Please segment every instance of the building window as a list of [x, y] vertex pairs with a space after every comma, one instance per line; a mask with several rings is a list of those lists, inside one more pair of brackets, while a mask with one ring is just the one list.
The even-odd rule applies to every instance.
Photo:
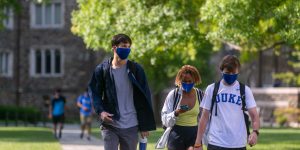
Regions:
[[13, 27], [13, 9], [11, 8], [6, 8], [8, 7], [4, 8], [4, 14], [5, 18], [3, 20], [3, 24], [5, 28], [12, 29]]
[[51, 77], [62, 76], [63, 74], [63, 69], [62, 71], [63, 65], [63, 52], [62, 48], [52, 47], [43, 47], [41, 48], [32, 48], [31, 51], [30, 68], [31, 66], [30, 70], [31, 76], [38, 77]]
[[8, 52], [0, 52], [0, 76], [10, 77], [12, 76], [13, 64], [13, 60], [12, 60], [13, 58], [12, 53]]
[[31, 27], [34, 28], [62, 28], [63, 26], [63, 20], [64, 12], [63, 8], [64, 4], [62, 1], [63, 0], [54, 0], [44, 3], [36, 3], [32, 2], [31, 5], [31, 18], [30, 16], [31, 22]]

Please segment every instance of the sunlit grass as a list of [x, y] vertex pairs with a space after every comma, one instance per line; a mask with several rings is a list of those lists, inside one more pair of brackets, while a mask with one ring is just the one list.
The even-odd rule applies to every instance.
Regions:
[[53, 136], [51, 132], [51, 129], [47, 128], [35, 127], [0, 127], [0, 149], [3, 150], [61, 150], [61, 146], [59, 144], [58, 140], [56, 140]]

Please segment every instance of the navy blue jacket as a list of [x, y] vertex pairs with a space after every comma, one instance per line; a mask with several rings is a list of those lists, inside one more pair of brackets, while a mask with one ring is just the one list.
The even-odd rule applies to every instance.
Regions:
[[[113, 114], [113, 119], [118, 120], [120, 119], [120, 112], [119, 112], [117, 96], [114, 80], [112, 73], [111, 63], [112, 57], [97, 66], [89, 83], [89, 93], [93, 100], [93, 104], [96, 112], [98, 115], [104, 111]], [[156, 128], [153, 111], [152, 109], [151, 96], [146, 77], [143, 69], [138, 63], [132, 62], [128, 60], [127, 63], [127, 70], [129, 79], [133, 86], [133, 94], [134, 106], [136, 110], [139, 129], [141, 131], [148, 131], [155, 130]], [[129, 64], [129, 63], [133, 63], [134, 67], [134, 74]]]

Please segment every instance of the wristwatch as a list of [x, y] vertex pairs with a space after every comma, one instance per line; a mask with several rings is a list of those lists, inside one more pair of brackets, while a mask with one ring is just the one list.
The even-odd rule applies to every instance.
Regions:
[[253, 132], [255, 132], [258, 137], [259, 135], [259, 131], [257, 130], [253, 130]]

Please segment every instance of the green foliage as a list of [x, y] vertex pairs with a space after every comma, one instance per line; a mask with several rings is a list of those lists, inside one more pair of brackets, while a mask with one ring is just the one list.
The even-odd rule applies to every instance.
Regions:
[[[250, 61], [256, 59], [258, 55], [257, 51], [269, 49], [273, 49], [277, 55], [280, 55], [279, 48], [283, 45], [287, 45], [296, 49], [299, 50], [300, 38], [299, 34], [300, 32], [300, 0], [207, 0], [201, 9], [201, 26], [204, 26], [201, 31], [203, 33], [207, 33], [207, 37], [214, 45], [218, 50], [220, 43], [224, 42], [238, 45], [241, 49], [241, 58], [242, 62]], [[295, 81], [296, 85], [300, 85], [300, 75], [289, 72], [287, 73], [282, 73], [275, 76], [289, 83]], [[290, 63], [294, 66], [299, 64]]]
[[271, 0], [267, 1], [251, 0], [216, 0], [212, 1], [206, 1], [205, 5], [201, 9], [202, 21], [210, 27], [206, 30], [208, 38], [213, 41], [226, 41], [240, 46], [245, 50], [260, 50], [285, 43], [291, 45], [299, 43], [300, 39], [298, 35], [300, 31], [300, 1], [296, 0]]
[[281, 126], [287, 125], [286, 124], [286, 123], [291, 122], [300, 122], [300, 117], [299, 119], [300, 113], [300, 109], [296, 108], [278, 108], [274, 111], [274, 115], [276, 118], [276, 122]]
[[0, 106], [0, 120], [7, 120], [5, 119], [12, 120], [16, 120], [27, 121], [31, 123], [36, 123], [40, 117], [40, 111], [35, 108], [31, 107], [26, 107], [8, 106]]
[[103, 47], [106, 51], [111, 51], [110, 40], [114, 34], [123, 33], [127, 34], [133, 39], [132, 52], [130, 58], [140, 63], [144, 66], [146, 73], [154, 92], [160, 92], [176, 74], [178, 70], [182, 65], [187, 64], [193, 65], [197, 67], [205, 78], [210, 76], [208, 68], [208, 61], [211, 51], [211, 46], [200, 31], [198, 26], [200, 11], [199, 9], [204, 1], [199, 1], [171, 0], [173, 1], [161, 0], [158, 1], [154, 0], [145, 1], [139, 0], [113, 0], [109, 1], [89, 0], [78, 0], [79, 9], [72, 13], [72, 27], [71, 31], [78, 36], [82, 37], [88, 48], [98, 50]]

